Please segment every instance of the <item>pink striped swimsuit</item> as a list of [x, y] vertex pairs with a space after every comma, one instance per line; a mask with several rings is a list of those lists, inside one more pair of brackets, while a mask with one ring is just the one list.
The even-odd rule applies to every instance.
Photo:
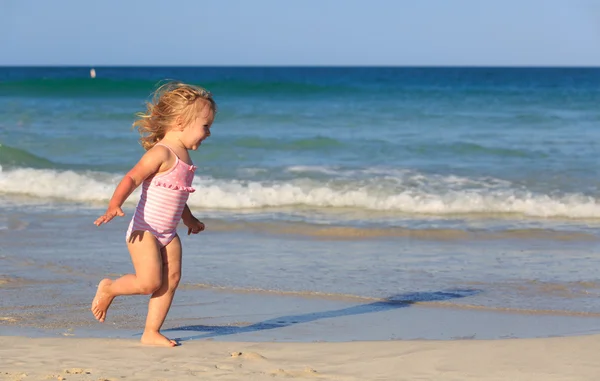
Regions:
[[196, 167], [183, 162], [167, 145], [159, 144], [168, 148], [176, 157], [175, 165], [167, 171], [148, 178], [143, 182], [141, 196], [133, 216], [126, 235], [127, 241], [133, 231], [148, 231], [156, 237], [161, 247], [167, 246], [177, 234], [176, 229], [181, 219], [182, 213], [189, 196], [195, 189], [191, 187]]

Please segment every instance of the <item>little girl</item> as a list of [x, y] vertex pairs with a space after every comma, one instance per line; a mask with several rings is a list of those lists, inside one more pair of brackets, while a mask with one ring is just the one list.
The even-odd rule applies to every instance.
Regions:
[[187, 227], [189, 234], [196, 234], [204, 230], [205, 225], [193, 216], [186, 202], [190, 193], [195, 191], [191, 186], [196, 167], [192, 163], [188, 151], [197, 149], [210, 134], [210, 128], [216, 114], [216, 105], [210, 93], [202, 88], [173, 81], [162, 86], [156, 91], [152, 102], [147, 104], [147, 112], [138, 114], [138, 118], [134, 123], [141, 135], [141, 144], [147, 151], [140, 160], [124, 177], [116, 188], [105, 213], [94, 222], [98, 226], [107, 223], [117, 216], [124, 216], [121, 206], [133, 191], [142, 183], [141, 197], [134, 213], [126, 235], [127, 244], [136, 274], [127, 274], [115, 280], [103, 279], [99, 284], [91, 309], [96, 319], [101, 322], [105, 320], [109, 306], [116, 296], [138, 294], [151, 295], [145, 327], [141, 340], [143, 344], [167, 346], [176, 346], [176, 342], [167, 338], [160, 333], [160, 329], [170, 308], [181, 274], [182, 247], [175, 228], [181, 219]]

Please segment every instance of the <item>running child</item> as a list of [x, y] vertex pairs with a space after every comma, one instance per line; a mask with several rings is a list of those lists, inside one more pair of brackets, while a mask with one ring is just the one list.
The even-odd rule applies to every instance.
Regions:
[[192, 182], [196, 168], [191, 161], [189, 150], [196, 150], [210, 135], [210, 129], [216, 113], [216, 104], [209, 92], [202, 88], [177, 82], [170, 82], [157, 89], [151, 102], [147, 104], [147, 112], [138, 114], [138, 118], [133, 124], [141, 134], [140, 141], [146, 152], [135, 166], [125, 175], [116, 188], [105, 213], [94, 222], [97, 226], [107, 223], [117, 216], [124, 216], [121, 206], [136, 188], [142, 184], [141, 195], [126, 234], [126, 242], [136, 274], [127, 274], [115, 280], [107, 279], [100, 281], [91, 309], [96, 319], [101, 322], [105, 321], [109, 307], [115, 297], [123, 295], [151, 295], [145, 327], [141, 340], [144, 345], [176, 346], [176, 342], [162, 335], [160, 331], [170, 307], [181, 276], [182, 247], [176, 229], [181, 219], [188, 229], [188, 234], [197, 234], [205, 229], [205, 225], [193, 216], [187, 204], [189, 194], [193, 192]]

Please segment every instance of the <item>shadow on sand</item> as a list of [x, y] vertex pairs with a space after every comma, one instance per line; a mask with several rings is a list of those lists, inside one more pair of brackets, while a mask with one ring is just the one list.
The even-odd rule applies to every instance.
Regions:
[[472, 289], [453, 289], [444, 291], [428, 292], [422, 292], [406, 293], [392, 296], [382, 300], [371, 303], [357, 305], [343, 309], [277, 317], [242, 327], [225, 325], [226, 326], [196, 325], [184, 326], [163, 330], [163, 332], [178, 331], [205, 332], [201, 334], [173, 339], [179, 342], [228, 335], [276, 329], [323, 319], [379, 312], [408, 307], [417, 302], [424, 302], [443, 301], [471, 296], [480, 293], [480, 290]]

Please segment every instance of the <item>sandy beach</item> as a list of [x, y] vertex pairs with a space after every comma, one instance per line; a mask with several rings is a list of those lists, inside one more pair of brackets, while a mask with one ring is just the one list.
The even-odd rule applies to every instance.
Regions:
[[28, 380], [180, 380], [269, 380], [281, 378], [348, 380], [553, 380], [597, 380], [600, 370], [596, 355], [600, 349], [600, 335], [575, 337], [532, 339], [435, 341], [405, 341], [330, 343], [258, 343], [203, 341], [189, 342], [172, 349], [141, 346], [136, 340], [104, 339], [0, 337], [0, 379], [13, 381]]

